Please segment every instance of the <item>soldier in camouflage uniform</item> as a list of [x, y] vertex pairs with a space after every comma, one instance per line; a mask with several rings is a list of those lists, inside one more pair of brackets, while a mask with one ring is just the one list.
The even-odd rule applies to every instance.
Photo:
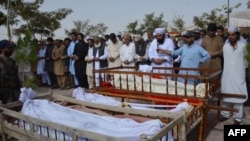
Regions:
[[1, 40], [0, 43], [0, 100], [1, 100], [3, 104], [16, 101], [19, 99], [20, 90], [21, 86], [21, 82], [19, 77], [18, 74], [18, 68], [15, 62], [11, 57], [13, 50], [14, 44], [13, 44], [7, 40]]

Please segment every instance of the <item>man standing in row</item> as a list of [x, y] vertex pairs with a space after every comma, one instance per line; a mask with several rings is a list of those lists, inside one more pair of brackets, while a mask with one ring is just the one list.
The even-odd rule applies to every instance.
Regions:
[[222, 48], [224, 44], [224, 43], [221, 37], [217, 36], [216, 37], [217, 25], [214, 23], [210, 23], [207, 28], [208, 34], [204, 37], [202, 41], [202, 45], [201, 46], [210, 53], [211, 57], [211, 59], [205, 64], [201, 66], [201, 68], [210, 69], [222, 69], [221, 64]]
[[38, 59], [37, 68], [37, 75], [40, 75], [41, 77], [41, 82], [42, 80], [41, 86], [50, 86], [51, 84], [48, 73], [46, 73], [48, 72], [44, 70], [45, 61], [45, 57], [46, 47], [47, 49], [45, 41], [40, 41], [39, 46], [40, 49], [39, 50], [37, 55]]
[[132, 66], [132, 68], [135, 64], [134, 63], [134, 59], [136, 55], [135, 50], [135, 45], [136, 44], [132, 43], [132, 39], [130, 35], [128, 34], [124, 34], [123, 39], [124, 43], [120, 50], [120, 57], [122, 64], [122, 66]]
[[[93, 59], [94, 63], [93, 64], [95, 69], [105, 68], [108, 67], [107, 56], [108, 58], [107, 48], [105, 42], [101, 42], [101, 41], [100, 37], [96, 36], [92, 39], [94, 40], [93, 55]], [[96, 73], [95, 76], [96, 81], [94, 82], [96, 82], [96, 86], [100, 86], [99, 81], [100, 83], [100, 79], [104, 79], [104, 78], [103, 74], [100, 74]]]
[[87, 62], [85, 60], [86, 55], [87, 57], [88, 51], [88, 45], [84, 40], [84, 35], [82, 33], [78, 33], [77, 35], [78, 43], [76, 43], [73, 54], [75, 62], [74, 66], [75, 68], [75, 74], [78, 81], [80, 87], [88, 89], [89, 88], [87, 80], [86, 69]]
[[[160, 48], [162, 50], [166, 50], [173, 51], [174, 49], [174, 44], [172, 40], [167, 37], [166, 36], [166, 32], [164, 28], [156, 28], [154, 33], [156, 34], [156, 40], [153, 40], [149, 49], [149, 57], [151, 61], [151, 65], [154, 67], [173, 67], [173, 58], [171, 55], [163, 53], [164, 52], [159, 52]], [[159, 70], [155, 69], [154, 72], [158, 73], [173, 73], [172, 70], [168, 70], [165, 72], [165, 70]]]
[[54, 39], [50, 37], [48, 37], [47, 40], [47, 46], [45, 56], [45, 68], [44, 68], [47, 72], [49, 76], [52, 87], [53, 88], [59, 88], [58, 85], [57, 78], [54, 72], [54, 61], [52, 57], [54, 46]]
[[[229, 27], [228, 30], [228, 40], [223, 47], [224, 64], [222, 77], [221, 84], [221, 91], [222, 93], [233, 94], [245, 95], [247, 97], [242, 99], [240, 98], [224, 98], [222, 101], [222, 106], [238, 109], [239, 111], [233, 113], [234, 123], [235, 125], [239, 125], [242, 121], [243, 115], [243, 111], [244, 103], [248, 98], [248, 96], [246, 84], [246, 78], [245, 80], [246, 72], [247, 62], [245, 58], [246, 53], [247, 53], [246, 49], [246, 45], [245, 43], [240, 41], [240, 33], [237, 27]], [[229, 119], [231, 115], [229, 111], [222, 111], [221, 113], [222, 117], [221, 117], [220, 121], [223, 121]]]
[[141, 36], [142, 35], [137, 34], [137, 36], [136, 34], [134, 39], [135, 43], [135, 49], [136, 55], [135, 60], [136, 58], [136, 62], [135, 66], [144, 65], [146, 65], [144, 64], [150, 65], [150, 62], [148, 58], [148, 47], [146, 41], [143, 40]]
[[88, 81], [89, 88], [91, 91], [94, 87], [94, 83], [93, 72], [93, 58], [94, 60], [93, 53], [93, 49], [94, 41], [92, 37], [87, 37], [87, 40], [86, 38], [88, 45], [88, 53], [86, 57], [85, 58], [86, 63], [87, 61], [86, 69], [86, 73]]
[[74, 84], [75, 87], [79, 86], [79, 83], [75, 74], [75, 65], [74, 67], [75, 60], [73, 54], [76, 43], [78, 43], [77, 38], [77, 33], [73, 32], [71, 34], [71, 41], [69, 46], [68, 49], [67, 53], [69, 58], [69, 70], [73, 78]]
[[63, 42], [63, 41], [59, 39], [58, 39], [56, 40], [55, 41], [55, 46], [52, 52], [52, 58], [54, 62], [54, 74], [55, 74], [57, 78], [58, 85], [62, 91], [62, 89], [65, 89], [65, 82], [64, 65], [64, 61], [61, 57], [63, 56], [64, 52], [65, 45], [64, 47]]
[[108, 49], [108, 67], [110, 68], [115, 67], [119, 67], [121, 66], [120, 53], [120, 49], [123, 44], [120, 40], [119, 41], [114, 33], [111, 33], [109, 37], [110, 41], [108, 44], [107, 51]]
[[[168, 50], [164, 50], [160, 49], [160, 52], [175, 56], [180, 55], [181, 57], [181, 63], [180, 68], [199, 68], [199, 65], [208, 61], [211, 57], [209, 53], [202, 47], [197, 44], [194, 43], [194, 33], [190, 32], [188, 32], [183, 35], [183, 39], [184, 38], [186, 44], [182, 47], [177, 50], [172, 51]], [[186, 75], [195, 75], [199, 76], [200, 75], [199, 71], [180, 70], [179, 73], [179, 74]], [[193, 81], [195, 80], [191, 78], [187, 79], [187, 80], [188, 85], [189, 84], [196, 84], [199, 82]], [[186, 79], [182, 78], [178, 78], [178, 81], [185, 83]]]

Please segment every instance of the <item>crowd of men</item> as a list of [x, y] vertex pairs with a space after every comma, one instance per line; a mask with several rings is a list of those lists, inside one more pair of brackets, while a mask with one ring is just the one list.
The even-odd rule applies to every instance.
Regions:
[[[69, 38], [55, 40], [50, 37], [45, 41], [39, 41], [38, 59], [36, 73], [41, 79], [40, 86], [48, 86], [55, 89], [67, 89], [79, 87], [92, 90], [94, 86], [100, 86], [100, 80], [103, 74], [93, 74], [94, 69], [118, 67], [123, 66], [127, 66], [150, 65], [154, 67], [170, 67], [193, 68], [223, 69], [221, 84], [222, 84], [221, 93], [228, 93], [245, 95], [246, 99], [232, 98], [224, 98], [222, 105], [239, 109], [239, 112], [233, 113], [235, 124], [240, 124], [243, 117], [243, 105], [248, 98], [246, 79], [246, 69], [248, 66], [245, 57], [248, 38], [243, 38], [240, 33], [239, 28], [235, 27], [229, 27], [225, 35], [223, 26], [218, 26], [214, 23], [210, 23], [206, 30], [202, 29], [195, 29], [191, 31], [182, 32], [179, 36], [172, 37], [167, 34], [164, 28], [157, 28], [153, 31], [147, 31], [147, 41], [139, 34], [132, 36], [129, 34], [124, 34], [120, 39], [116, 34], [112, 33], [104, 37], [98, 36], [89, 36], [85, 37], [83, 33], [71, 33]], [[14, 47], [8, 43], [0, 41], [1, 56], [0, 59], [0, 70], [2, 71], [1, 67], [5, 64], [4, 60], [6, 57], [10, 58], [8, 51]], [[198, 71], [192, 71], [186, 72], [185, 70], [165, 71], [154, 69], [154, 73], [175, 73], [189, 75], [200, 75]], [[223, 111], [221, 121], [228, 119], [231, 116], [229, 112]], [[194, 80], [190, 79], [186, 83], [193, 84], [198, 84]], [[183, 78], [178, 78], [178, 81], [184, 82]], [[0, 84], [2, 88], [3, 83]]]

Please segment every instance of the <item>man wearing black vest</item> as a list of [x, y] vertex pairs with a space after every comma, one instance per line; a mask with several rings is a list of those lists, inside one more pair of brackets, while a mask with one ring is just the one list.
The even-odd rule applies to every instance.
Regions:
[[135, 60], [136, 58], [136, 63], [135, 65], [137, 66], [142, 65], [146, 65], [144, 64], [150, 65], [150, 62], [148, 58], [148, 47], [147, 42], [142, 39], [141, 35], [137, 34], [137, 36], [136, 34], [134, 39], [135, 45], [135, 49], [136, 55]]
[[[107, 56], [108, 58], [107, 48], [105, 44], [106, 43], [101, 42], [101, 39], [97, 36], [94, 37], [94, 42], [93, 55], [94, 59], [93, 59], [94, 61], [93, 66], [94, 64], [93, 68], [97, 70], [97, 69], [104, 68], [108, 67]], [[96, 73], [95, 76], [95, 82], [96, 86], [100, 86], [100, 79], [103, 79], [104, 78], [103, 74], [100, 74]]]

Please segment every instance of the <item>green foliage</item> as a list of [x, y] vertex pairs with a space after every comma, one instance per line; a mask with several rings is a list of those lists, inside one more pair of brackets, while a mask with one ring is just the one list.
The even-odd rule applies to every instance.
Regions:
[[155, 16], [154, 13], [150, 13], [152, 14], [146, 14], [144, 19], [143, 20], [143, 24], [142, 22], [139, 26], [138, 21], [132, 22], [127, 25], [127, 32], [137, 34], [142, 34], [148, 31], [151, 31], [158, 27], [165, 27], [163, 28], [168, 29], [168, 24], [164, 19], [164, 15], [162, 13], [158, 16]]
[[246, 47], [246, 51], [245, 58], [247, 60], [248, 64], [248, 68], [247, 71], [248, 69], [247, 75], [249, 75], [250, 77], [250, 43], [248, 43]]
[[0, 26], [3, 25], [5, 25], [6, 21], [5, 23], [6, 20], [6, 17], [3, 12], [0, 11]]
[[27, 78], [25, 82], [23, 82], [23, 86], [29, 88], [29, 87], [33, 89], [37, 88], [38, 86], [36, 84], [35, 78]]
[[224, 13], [221, 13], [221, 9], [216, 8], [216, 9], [211, 10], [210, 13], [211, 14], [205, 13], [203, 13], [200, 17], [196, 16], [193, 17], [193, 23], [198, 27], [202, 28], [206, 28], [209, 23], [212, 22], [216, 23], [218, 25], [223, 25], [221, 26], [225, 27], [227, 23], [227, 19], [224, 17]]
[[22, 35], [19, 36], [17, 42], [17, 46], [15, 50], [14, 59], [17, 63], [21, 62], [33, 64], [33, 63], [37, 62], [37, 53], [36, 55], [37, 42], [34, 38], [32, 34], [33, 33], [29, 31], [25, 31], [27, 32], [23, 35], [25, 36], [23, 38]]
[[[15, 51], [13, 55], [13, 59], [16, 61], [19, 66], [21, 70], [27, 68], [25, 67], [30, 66], [30, 68], [32, 64], [37, 62], [38, 61], [36, 49], [37, 47], [37, 42], [33, 35], [31, 31], [27, 30], [24, 35], [24, 38], [22, 34], [20, 35], [19, 35], [16, 46]], [[26, 78], [25, 76], [23, 84], [26, 87], [36, 88], [35, 78]]]
[[250, 43], [248, 43], [246, 47], [246, 48], [247, 54], [246, 52], [245, 58], [249, 64], [250, 66]]
[[176, 15], [172, 21], [173, 27], [171, 27], [171, 31], [183, 31], [185, 22], [183, 20], [183, 16], [178, 15], [177, 17]]
[[85, 36], [92, 35], [98, 35], [106, 33], [104, 32], [109, 28], [102, 23], [99, 23], [95, 25], [91, 24], [90, 25], [90, 20], [86, 19], [88, 20], [80, 21], [82, 20], [73, 21], [74, 26], [75, 27], [69, 30], [66, 29], [65, 32], [65, 34], [69, 36], [71, 32], [80, 32], [85, 34]]
[[[9, 9], [10, 13], [9, 17], [10, 19], [9, 24], [12, 25], [16, 24], [18, 28], [12, 30], [13, 34], [17, 35], [24, 34], [27, 29], [32, 31], [33, 32], [33, 36], [35, 36], [35, 34], [39, 34], [42, 39], [42, 36], [54, 36], [53, 32], [61, 27], [61, 25], [60, 21], [66, 18], [66, 16], [73, 12], [71, 9], [63, 8], [48, 12], [49, 11], [43, 12], [39, 9], [44, 2], [44, 0], [34, 0], [30, 1], [20, 0], [11, 0], [10, 3]], [[3, 13], [7, 13], [7, 4], [7, 0], [3, 1], [0, 0], [0, 6], [2, 6], [6, 11], [2, 12], [0, 10], [0, 25], [2, 25], [6, 23], [6, 15]]]

